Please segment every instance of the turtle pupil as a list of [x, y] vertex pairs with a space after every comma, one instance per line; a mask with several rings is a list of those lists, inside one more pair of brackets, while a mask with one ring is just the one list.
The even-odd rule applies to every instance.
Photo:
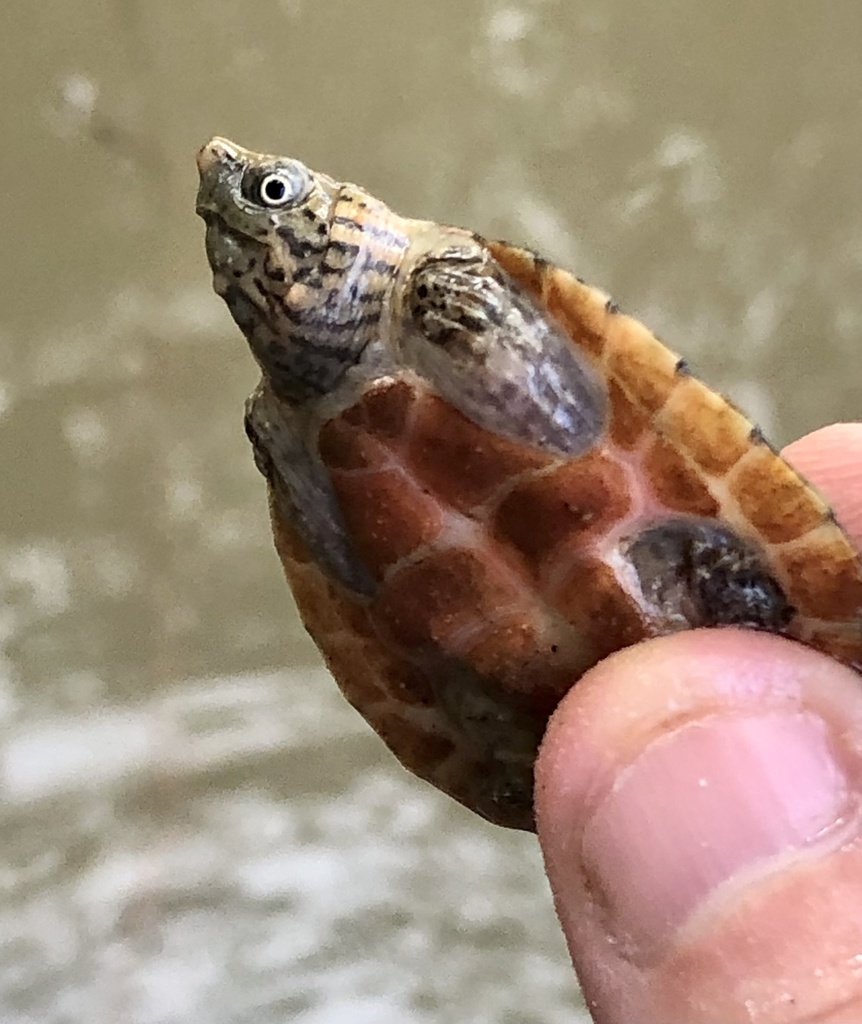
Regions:
[[269, 204], [277, 204], [282, 202], [286, 198], [287, 192], [287, 188], [285, 183], [281, 178], [274, 176], [269, 176], [263, 183], [261, 187], [262, 196], [265, 202]]

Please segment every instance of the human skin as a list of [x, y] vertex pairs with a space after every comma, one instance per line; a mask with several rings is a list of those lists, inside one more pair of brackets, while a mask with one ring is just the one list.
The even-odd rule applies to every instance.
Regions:
[[[566, 697], [551, 720], [536, 767], [536, 820], [556, 907], [590, 1011], [600, 1024], [862, 1022], [862, 675], [800, 644], [774, 636], [736, 629], [691, 631], [646, 642], [610, 657], [590, 671]], [[839, 424], [811, 434], [787, 448], [787, 457], [831, 499], [839, 520], [862, 548], [862, 424]]]

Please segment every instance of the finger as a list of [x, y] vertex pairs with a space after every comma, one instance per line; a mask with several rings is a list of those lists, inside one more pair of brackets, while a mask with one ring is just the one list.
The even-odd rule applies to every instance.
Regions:
[[591, 1010], [599, 1022], [786, 1022], [862, 1021], [862, 690], [858, 674], [820, 654], [781, 638], [739, 630], [703, 630], [655, 640], [612, 656], [589, 673], [566, 698], [550, 724], [537, 765], [536, 806], [538, 828], [558, 912]]

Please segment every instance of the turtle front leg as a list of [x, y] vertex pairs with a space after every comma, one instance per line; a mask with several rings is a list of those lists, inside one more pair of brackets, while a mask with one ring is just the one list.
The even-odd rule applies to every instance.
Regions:
[[460, 346], [480, 356], [483, 350], [484, 335], [490, 330], [504, 328], [513, 295], [489, 256], [460, 256], [456, 250], [450, 255], [444, 254], [421, 264], [411, 277], [407, 301], [410, 317], [418, 326], [428, 341], [453, 351]]
[[406, 331], [402, 343], [407, 361], [468, 418], [486, 429], [522, 441], [570, 455], [581, 454], [595, 444], [604, 429], [607, 416], [607, 394], [597, 373], [563, 331], [499, 265], [479, 242], [456, 247], [420, 259], [407, 278], [404, 300]]

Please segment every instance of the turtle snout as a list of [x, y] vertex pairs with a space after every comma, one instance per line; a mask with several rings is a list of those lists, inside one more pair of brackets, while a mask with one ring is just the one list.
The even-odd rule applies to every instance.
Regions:
[[239, 156], [237, 148], [229, 141], [221, 137], [214, 137], [199, 150], [197, 156], [197, 165], [201, 178], [210, 173], [214, 167], [230, 162], [236, 162]]
[[208, 214], [222, 213], [227, 209], [238, 192], [243, 170], [242, 155], [238, 148], [223, 138], [215, 137], [198, 151], [196, 161], [200, 177], [200, 181], [196, 202], [196, 212], [205, 218]]

